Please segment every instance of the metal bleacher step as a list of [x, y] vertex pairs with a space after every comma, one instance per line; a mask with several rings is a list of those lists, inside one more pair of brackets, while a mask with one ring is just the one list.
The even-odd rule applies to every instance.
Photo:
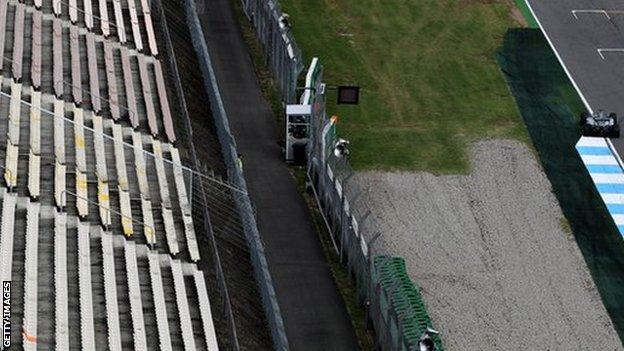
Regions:
[[2, 208], [2, 220], [0, 234], [0, 278], [4, 281], [12, 281], [13, 252], [15, 216], [17, 198], [16, 194], [8, 193], [4, 187], [2, 190], [3, 203]]
[[27, 217], [26, 240], [24, 270], [24, 312], [22, 332], [23, 332], [22, 345], [25, 351], [36, 351], [37, 344], [36, 339], [37, 334], [38, 308], [38, 260], [39, 222], [40, 204], [35, 202], [31, 203], [29, 201], [27, 211]]
[[127, 276], [127, 280], [129, 300], [132, 319], [134, 347], [135, 350], [147, 350], [147, 344], [145, 331], [145, 327], [139, 282], [139, 276], [137, 264], [136, 249], [134, 242], [126, 241], [124, 250]]
[[92, 289], [91, 274], [90, 239], [90, 225], [79, 220], [77, 233], [78, 249], [78, 266], [79, 280], [80, 302], [80, 322], [81, 348], [87, 350], [95, 350], [95, 338]]
[[184, 281], [184, 277], [181, 264], [179, 260], [170, 259], [170, 266], [173, 278], [176, 299], [176, 303], [178, 307], [179, 321], [185, 350], [190, 351], [196, 349], [188, 302], [186, 289]]
[[117, 288], [115, 276], [115, 262], [113, 250], [113, 234], [106, 232], [102, 232], [101, 236], [101, 240], [103, 263], [105, 294], [105, 298], [108, 332], [108, 345], [110, 350], [122, 350], [121, 339], [117, 292]]
[[55, 344], [57, 349], [69, 349], [69, 336], [68, 297], [67, 262], [67, 258], [66, 254], [67, 250], [67, 214], [55, 212], [55, 238], [54, 242], [55, 248], [54, 253], [55, 263], [54, 267], [55, 297]]
[[161, 351], [165, 351], [172, 350], [171, 340], [168, 321], [165, 298], [162, 281], [159, 254], [154, 252], [148, 253], [148, 258], [152, 291], [154, 297], [154, 301], [159, 339], [159, 344]]

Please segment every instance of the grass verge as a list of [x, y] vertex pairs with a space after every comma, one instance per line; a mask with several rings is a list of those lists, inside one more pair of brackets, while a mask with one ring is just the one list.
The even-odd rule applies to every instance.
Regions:
[[526, 26], [529, 28], [539, 28], [537, 21], [536, 21], [531, 12], [525, 0], [514, 0], [514, 2], [516, 6], [519, 10], [524, 18], [526, 22]]
[[[295, 37], [307, 60], [318, 55], [325, 67], [325, 79], [328, 84], [357, 83], [362, 87], [360, 106], [337, 106], [330, 102], [328, 110], [341, 116], [340, 133], [351, 141], [353, 166], [357, 169], [406, 170], [423, 170], [438, 173], [466, 173], [469, 167], [468, 144], [477, 139], [497, 137], [528, 140], [527, 134], [495, 59], [495, 54], [507, 29], [518, 25], [511, 16], [512, 3], [505, 0], [407, 0], [389, 1], [367, 0], [280, 0], [284, 11], [289, 13]], [[327, 100], [336, 100], [331, 94]]]

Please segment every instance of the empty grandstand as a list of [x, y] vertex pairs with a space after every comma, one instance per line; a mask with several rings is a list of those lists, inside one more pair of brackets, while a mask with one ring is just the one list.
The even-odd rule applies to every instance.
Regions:
[[[181, 141], [188, 132], [176, 116], [188, 116], [186, 104], [178, 94], [171, 101], [175, 61], [161, 45], [168, 35], [165, 23], [155, 23], [148, 0], [25, 0], [0, 0], [0, 146], [4, 184], [1, 188], [0, 272], [3, 281], [12, 281], [12, 343], [27, 349], [60, 349], [214, 350], [237, 345], [235, 320], [250, 319], [264, 336], [261, 307], [240, 305], [257, 297], [232, 194], [241, 191], [215, 176], [206, 176], [186, 166], [189, 152]], [[230, 275], [241, 293], [234, 293], [234, 321], [227, 289], [210, 280], [225, 279], [223, 271]], [[238, 255], [241, 266], [221, 268], [217, 250], [227, 248], [223, 262], [235, 264]]]

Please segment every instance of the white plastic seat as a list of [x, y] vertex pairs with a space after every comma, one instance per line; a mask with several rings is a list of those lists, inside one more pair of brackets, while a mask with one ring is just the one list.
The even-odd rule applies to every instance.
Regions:
[[98, 67], [95, 44], [95, 39], [93, 33], [87, 33], [86, 36], [87, 60], [89, 68], [89, 82], [91, 98], [91, 102], [93, 109], [94, 113], [100, 113], [101, 109], [101, 105], [99, 84]]
[[188, 195], [184, 179], [184, 175], [178, 149], [174, 147], [170, 147], [170, 151], [172, 159], [172, 164], [175, 183], [178, 195], [178, 201], [183, 217], [187, 247], [192, 261], [197, 262], [200, 258], [199, 250], [197, 242], [193, 219], [192, 218], [192, 207]]
[[6, 155], [5, 166], [4, 177], [6, 184], [9, 188], [17, 187], [18, 162], [18, 157], [19, 151], [18, 147], [11, 144], [10, 140], [7, 140]]
[[57, 97], [60, 98], [62, 97], [64, 90], [63, 65], [62, 27], [61, 19], [55, 18], [53, 20], [53, 81], [54, 91]]
[[107, 5], [108, 1], [99, 1], [99, 10], [100, 24], [102, 32], [105, 38], [107, 38], [110, 34], [110, 24], [108, 14], [108, 10]]
[[16, 8], [15, 16], [14, 21], [14, 39], [13, 44], [12, 67], [13, 78], [19, 81], [22, 77], [22, 63], [23, 57], [24, 29], [25, 7], [24, 3], [18, 3], [15, 8]]
[[31, 61], [31, 80], [34, 88], [39, 89], [41, 85], [41, 78], [42, 56], [42, 13], [39, 11], [34, 11], [33, 14], [32, 38]]
[[[6, 23], [8, 3], [8, 0], [0, 0], [0, 52], [4, 53], [5, 49], [6, 35]], [[0, 73], [3, 68], [4, 60], [0, 60]]]
[[138, 17], [135, 0], [127, 0], [131, 19], [132, 30], [133, 36], [133, 40], [136, 48], [140, 53], [143, 49], [143, 46], [141, 34], [140, 30]]
[[93, 28], [93, 21], [94, 21], [93, 17], [93, 13], [92, 0], [85, 0], [83, 1], [85, 12], [85, 24], [87, 28], [88, 28], [90, 32]]
[[125, 44], [127, 40], [125, 30], [125, 26], [123, 18], [122, 6], [120, 0], [113, 0], [114, 11], [115, 13], [116, 29], [119, 40], [122, 44]]
[[142, 4], [142, 8], [144, 16], [145, 26], [148, 38], [150, 49], [153, 56], [158, 56], [158, 50], [152, 21], [150, 7], [148, 0], [141, 0]]
[[74, 108], [74, 133], [75, 141], [76, 163], [75, 175], [76, 179], [76, 204], [79, 216], [86, 217], [89, 211], [88, 202], [87, 166], [86, 163], [86, 145], [84, 133], [83, 110], [79, 108]]
[[79, 36], [78, 27], [74, 26], [70, 26], [70, 42], [71, 64], [72, 90], [72, 94], [74, 101], [78, 105], [82, 103], [82, 89], [81, 66], [81, 59], [79, 49]]
[[61, 0], [52, 0], [52, 3], [54, 14], [58, 16], [59, 15], [61, 14]]
[[123, 75], [124, 79], [124, 83], [126, 95], [128, 117], [133, 128], [137, 128], [139, 125], [139, 120], [137, 112], [137, 102], [135, 93], [134, 89], [132, 69], [131, 69], [129, 53], [127, 48], [121, 47], [120, 51], [121, 57]]
[[19, 145], [20, 125], [21, 110], [22, 102], [21, 98], [22, 94], [22, 85], [11, 81], [11, 93], [9, 113], [9, 128], [8, 135], [9, 139], [13, 145], [17, 146]]
[[111, 223], [110, 202], [110, 198], [108, 180], [108, 175], [106, 163], [106, 156], [103, 132], [104, 134], [102, 117], [93, 115], [94, 137], [94, 141], [96, 164], [96, 172], [98, 184], [98, 201], [100, 218], [104, 226], [109, 226]]
[[163, 119], [163, 123], [164, 127], [168, 140], [172, 143], [176, 141], [176, 139], [173, 122], [167, 95], [167, 91], [160, 61], [156, 60], [154, 64], [155, 73], [156, 77], [157, 88]]
[[113, 50], [110, 44], [106, 40], [103, 45], [104, 47], [104, 54], [106, 74], [108, 88], [109, 98], [109, 107], [112, 116], [114, 120], [118, 120], [120, 117], [120, 110], [118, 94], [117, 81], [115, 73], [115, 65], [113, 57]]
[[133, 234], [133, 222], [131, 210], [128, 179], [125, 160], [125, 146], [123, 142], [123, 133], [121, 125], [113, 124], [113, 137], [115, 160], [117, 175], [119, 198], [120, 204], [122, 228], [125, 235], [128, 236]]
[[143, 96], [146, 108], [146, 112], [148, 121], [148, 125], [151, 133], [154, 136], [158, 135], [158, 128], [154, 106], [153, 101], [152, 92], [148, 69], [146, 60], [144, 56], [140, 55], [138, 57], [139, 68], [139, 72], [141, 80]]
[[36, 155], [31, 149], [29, 157], [28, 180], [28, 188], [29, 194], [31, 198], [36, 199], [40, 196], [40, 179], [41, 159], [40, 155]]
[[40, 108], [41, 100], [41, 92], [38, 92], [31, 88], [31, 105], [29, 117], [30, 121], [30, 149], [29, 158], [28, 181], [28, 188], [31, 198], [35, 199], [39, 197], [40, 193], [40, 172], [41, 162], [40, 158], [41, 140], [41, 112]]
[[69, 0], [68, 8], [69, 12], [70, 20], [72, 24], [76, 24], [78, 17], [77, 0]]
[[64, 164], [60, 164], [57, 160], [55, 163], [55, 178], [54, 183], [55, 203], [57, 207], [65, 208], [66, 204], [66, 167]]

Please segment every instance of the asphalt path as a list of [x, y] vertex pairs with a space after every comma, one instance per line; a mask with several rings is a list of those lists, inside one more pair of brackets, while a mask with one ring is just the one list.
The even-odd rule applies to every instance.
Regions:
[[199, 16], [231, 128], [235, 137], [239, 151], [244, 155], [243, 168], [249, 191], [255, 206], [259, 229], [265, 246], [267, 259], [284, 321], [291, 350], [355, 350], [359, 348], [346, 308], [333, 279], [307, 207], [283, 159], [279, 145], [275, 118], [267, 102], [263, 97], [250, 56], [231, 6], [231, 0], [212, 0], [201, 3]]
[[624, 157], [624, 91], [624, 2], [609, 0], [594, 1], [590, 0], [526, 0], [549, 43], [587, 108], [591, 111], [603, 110], [617, 113], [619, 123], [623, 131], [622, 136], [611, 141], [620, 158]]

